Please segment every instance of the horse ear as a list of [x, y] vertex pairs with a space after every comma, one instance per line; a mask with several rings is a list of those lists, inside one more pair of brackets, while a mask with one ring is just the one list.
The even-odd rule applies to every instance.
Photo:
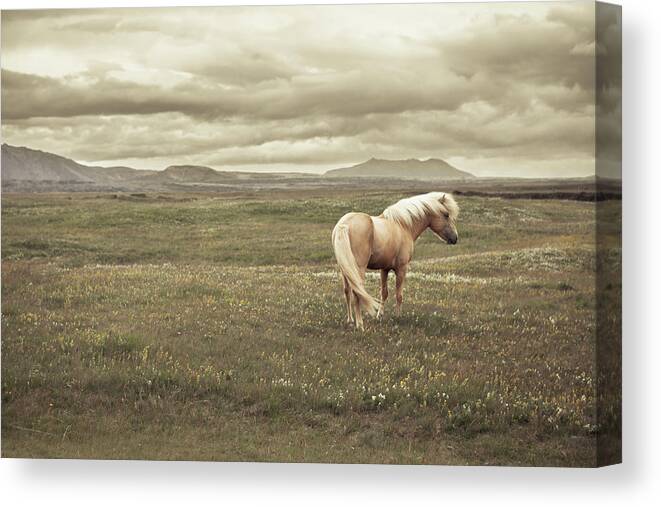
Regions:
[[443, 195], [440, 200], [440, 203], [443, 204], [445, 202], [446, 194], [443, 194]]

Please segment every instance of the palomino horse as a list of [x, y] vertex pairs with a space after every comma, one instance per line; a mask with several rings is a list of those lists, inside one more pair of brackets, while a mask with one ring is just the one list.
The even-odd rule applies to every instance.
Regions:
[[[332, 232], [332, 240], [336, 259], [342, 275], [348, 315], [347, 322], [355, 322], [357, 329], [363, 329], [362, 311], [381, 318], [388, 294], [387, 281], [389, 271], [395, 271], [396, 279], [396, 312], [400, 314], [404, 281], [417, 238], [428, 228], [443, 241], [449, 244], [456, 244], [458, 237], [455, 225], [459, 209], [452, 195], [440, 192], [432, 192], [400, 200], [387, 208], [377, 217], [357, 212], [348, 213], [339, 220]], [[381, 270], [381, 303], [377, 302], [366, 290], [364, 286], [366, 269]]]

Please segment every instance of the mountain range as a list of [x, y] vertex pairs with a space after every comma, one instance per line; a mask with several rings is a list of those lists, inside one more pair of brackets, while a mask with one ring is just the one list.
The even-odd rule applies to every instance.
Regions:
[[440, 159], [418, 160], [382, 160], [373, 158], [363, 163], [350, 167], [328, 171], [323, 175], [314, 175], [299, 173], [269, 173], [221, 171], [205, 166], [189, 165], [172, 165], [160, 171], [140, 170], [122, 166], [105, 167], [84, 165], [66, 157], [33, 149], [2, 144], [2, 189], [10, 191], [81, 190], [155, 190], [208, 187], [229, 187], [248, 184], [257, 185], [267, 182], [271, 186], [280, 182], [284, 184], [296, 179], [302, 182], [320, 181], [339, 178], [353, 178], [435, 180], [465, 180], [475, 178], [471, 174], [460, 170]]

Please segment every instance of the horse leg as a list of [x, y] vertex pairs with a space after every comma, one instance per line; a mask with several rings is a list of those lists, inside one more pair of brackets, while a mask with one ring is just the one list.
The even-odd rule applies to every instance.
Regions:
[[356, 326], [360, 331], [364, 330], [363, 320], [362, 313], [360, 308], [358, 295], [353, 294], [352, 298], [354, 307], [355, 321]]
[[354, 319], [352, 313], [352, 300], [353, 292], [351, 289], [346, 277], [342, 276], [343, 281], [344, 293], [346, 301], [347, 311], [347, 323], [353, 323]]
[[384, 313], [385, 305], [388, 295], [388, 286], [387, 286], [389, 270], [385, 269], [380, 271], [381, 279], [381, 306], [377, 315], [377, 319], [383, 317]]
[[402, 266], [395, 270], [396, 276], [396, 314], [399, 316], [401, 313], [401, 306], [403, 299], [403, 286], [407, 271], [407, 266]]

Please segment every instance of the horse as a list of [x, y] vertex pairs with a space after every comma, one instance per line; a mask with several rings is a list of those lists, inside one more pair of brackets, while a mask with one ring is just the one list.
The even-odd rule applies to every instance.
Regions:
[[[341, 274], [347, 310], [347, 323], [356, 325], [359, 330], [364, 330], [362, 312], [381, 319], [388, 294], [388, 274], [394, 270], [396, 278], [396, 314], [400, 316], [403, 297], [403, 287], [409, 264], [413, 254], [415, 241], [426, 229], [430, 229], [441, 241], [453, 245], [457, 243], [458, 237], [456, 226], [459, 208], [451, 193], [431, 192], [403, 199], [385, 209], [381, 215], [373, 216], [359, 212], [346, 213], [337, 223], [332, 232], [332, 242], [336, 260]], [[380, 303], [366, 291], [364, 284], [366, 269], [380, 270], [381, 286], [381, 298]]]

